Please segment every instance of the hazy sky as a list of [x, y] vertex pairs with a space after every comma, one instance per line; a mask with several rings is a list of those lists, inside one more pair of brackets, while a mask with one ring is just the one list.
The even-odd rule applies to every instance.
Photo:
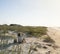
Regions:
[[28, 25], [37, 26], [35, 25], [40, 26], [60, 26], [60, 0], [0, 0], [0, 24], [11, 24], [11, 23], [24, 25]]

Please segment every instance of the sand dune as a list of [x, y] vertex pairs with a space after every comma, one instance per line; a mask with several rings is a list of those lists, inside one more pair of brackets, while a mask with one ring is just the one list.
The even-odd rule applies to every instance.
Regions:
[[50, 27], [46, 29], [49, 31], [47, 32], [50, 37], [56, 42], [56, 45], [60, 46], [60, 28], [52, 27], [53, 28]]

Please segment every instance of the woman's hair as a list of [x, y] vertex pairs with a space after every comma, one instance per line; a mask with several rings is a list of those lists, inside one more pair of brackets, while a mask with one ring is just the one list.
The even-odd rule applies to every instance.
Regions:
[[18, 33], [18, 36], [20, 36], [20, 33]]

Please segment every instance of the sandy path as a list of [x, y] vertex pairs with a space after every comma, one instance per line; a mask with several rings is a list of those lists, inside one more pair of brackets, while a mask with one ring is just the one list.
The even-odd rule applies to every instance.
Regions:
[[53, 28], [55, 27], [52, 28], [51, 27], [47, 28], [48, 30], [48, 32], [47, 32], [50, 37], [56, 42], [56, 45], [60, 46], [60, 28]]

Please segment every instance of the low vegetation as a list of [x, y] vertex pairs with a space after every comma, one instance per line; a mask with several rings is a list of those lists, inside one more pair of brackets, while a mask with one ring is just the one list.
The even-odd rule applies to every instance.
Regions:
[[48, 36], [44, 38], [43, 42], [51, 43], [55, 43], [56, 42], [52, 39], [50, 39], [52, 38]]
[[36, 26], [38, 27], [30, 26], [25, 26], [14, 24], [6, 25], [5, 23], [4, 25], [0, 25], [0, 34], [2, 30], [4, 34], [5, 33], [9, 31], [22, 32], [26, 33], [27, 35], [38, 36], [36, 37], [43, 35], [45, 35], [47, 30], [46, 28], [48, 27]]

